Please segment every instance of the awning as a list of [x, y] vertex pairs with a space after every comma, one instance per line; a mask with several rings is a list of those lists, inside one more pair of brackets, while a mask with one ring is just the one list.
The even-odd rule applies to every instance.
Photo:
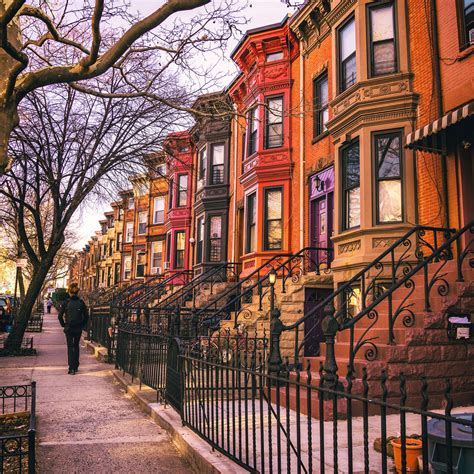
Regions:
[[467, 104], [446, 114], [442, 117], [427, 125], [407, 135], [405, 146], [412, 149], [418, 149], [440, 153], [445, 153], [445, 136], [438, 137], [439, 133], [469, 117], [474, 115], [474, 101], [472, 101]]

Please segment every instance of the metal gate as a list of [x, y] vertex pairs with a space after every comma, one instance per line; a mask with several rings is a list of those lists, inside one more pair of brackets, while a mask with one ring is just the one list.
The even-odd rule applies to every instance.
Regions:
[[176, 409], [180, 414], [182, 410], [182, 392], [181, 367], [182, 363], [180, 359], [180, 343], [178, 337], [170, 340], [167, 357], [166, 384], [165, 397], [166, 401]]

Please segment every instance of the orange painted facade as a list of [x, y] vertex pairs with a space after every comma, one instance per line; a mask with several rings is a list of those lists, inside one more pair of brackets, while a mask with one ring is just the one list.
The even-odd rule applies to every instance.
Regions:
[[[275, 254], [290, 253], [299, 246], [294, 240], [292, 214], [294, 201], [292, 181], [294, 162], [292, 155], [292, 108], [293, 63], [298, 57], [297, 44], [288, 27], [286, 18], [281, 24], [249, 31], [232, 55], [242, 73], [228, 90], [239, 114], [247, 118], [247, 127], [242, 127], [242, 121], [238, 119], [234, 126], [235, 158], [240, 157], [235, 184], [240, 188], [233, 198], [239, 204], [231, 203], [238, 211], [233, 247], [242, 263], [242, 275], [250, 273]], [[270, 225], [270, 216], [275, 220]]]

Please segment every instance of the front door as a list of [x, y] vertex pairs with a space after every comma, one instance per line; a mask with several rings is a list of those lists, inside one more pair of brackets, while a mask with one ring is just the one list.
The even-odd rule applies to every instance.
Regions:
[[[331, 242], [330, 238], [332, 234], [333, 202], [333, 193], [327, 193], [311, 202], [312, 209], [311, 230], [311, 246], [323, 249], [331, 248]], [[327, 252], [323, 251], [318, 251], [312, 257], [315, 262], [313, 262], [314, 266], [316, 262], [323, 263], [328, 263], [327, 260], [328, 259]]]
[[318, 308], [318, 305], [331, 294], [332, 290], [324, 288], [305, 288], [305, 297], [304, 314], [307, 315], [312, 314], [309, 318], [304, 321], [304, 357], [314, 357], [320, 355], [320, 345], [324, 338], [322, 327], [322, 320], [324, 316], [323, 307]]

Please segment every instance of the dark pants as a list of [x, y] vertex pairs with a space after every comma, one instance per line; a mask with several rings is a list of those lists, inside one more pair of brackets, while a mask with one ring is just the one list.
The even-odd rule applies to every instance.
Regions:
[[51, 312], [51, 305], [50, 307], [48, 304], [47, 309], [48, 314], [52, 313]]
[[79, 344], [81, 336], [81, 332], [74, 331], [70, 331], [70, 330], [65, 333], [66, 335], [68, 351], [68, 364], [70, 370], [77, 370], [79, 366]]

